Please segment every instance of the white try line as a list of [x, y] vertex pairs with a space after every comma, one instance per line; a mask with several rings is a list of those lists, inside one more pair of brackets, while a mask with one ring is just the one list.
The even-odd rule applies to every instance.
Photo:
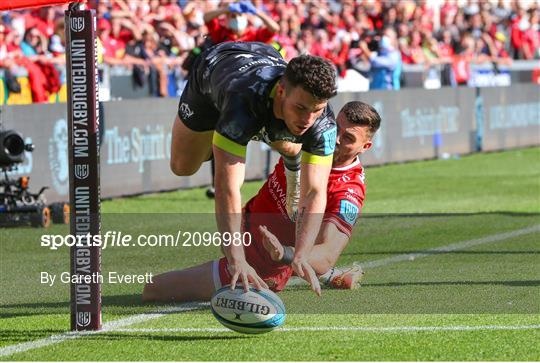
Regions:
[[[50, 337], [8, 346], [0, 348], [0, 357], [15, 354], [63, 342], [72, 339], [76, 339], [88, 335], [97, 334], [105, 332], [117, 331], [124, 327], [158, 318], [170, 313], [188, 311], [199, 309], [209, 305], [201, 303], [198, 304], [189, 303], [161, 310], [155, 313], [144, 314], [140, 314], [106, 323], [101, 331], [94, 331], [81, 333], [75, 332], [71, 332], [50, 336]], [[454, 251], [471, 247], [487, 243], [495, 242], [531, 233], [540, 232], [540, 224], [535, 226], [504, 233], [496, 234], [477, 239], [463, 241], [445, 246], [426, 250], [422, 252], [410, 254], [404, 254], [383, 259], [366, 262], [360, 265], [364, 268], [371, 268], [383, 266], [408, 260], [430, 256], [437, 252], [441, 253]], [[221, 329], [216, 332], [229, 331], [226, 329]], [[297, 329], [292, 327], [282, 329]]]
[[[487, 325], [480, 325], [478, 326], [407, 326], [385, 327], [350, 326], [346, 327], [338, 326], [314, 327], [313, 326], [299, 327], [289, 327], [277, 328], [275, 332], [318, 332], [341, 331], [378, 332], [423, 332], [452, 331], [468, 331], [491, 330], [533, 330], [540, 329], [540, 325], [527, 325], [509, 326]], [[137, 333], [223, 333], [227, 332], [234, 333], [226, 328], [135, 328], [121, 328], [113, 330], [114, 332]]]
[[200, 309], [209, 305], [209, 303], [188, 303], [177, 306], [165, 308], [155, 313], [133, 315], [126, 318], [116, 320], [103, 324], [102, 330], [98, 331], [69, 332], [53, 335], [49, 337], [32, 341], [21, 343], [0, 348], [0, 357], [28, 351], [31, 350], [59, 343], [69, 340], [77, 339], [87, 335], [99, 334], [100, 333], [115, 331], [118, 329], [138, 323], [156, 319], [168, 314], [173, 313], [190, 311]]

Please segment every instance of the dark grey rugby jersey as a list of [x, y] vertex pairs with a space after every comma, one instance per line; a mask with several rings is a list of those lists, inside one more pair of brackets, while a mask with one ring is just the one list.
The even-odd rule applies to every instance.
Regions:
[[[276, 119], [273, 113], [271, 91], [285, 71], [287, 63], [273, 47], [264, 43], [250, 42], [225, 42], [217, 45], [202, 53], [195, 63], [179, 106], [179, 116], [188, 126], [196, 130], [216, 130], [219, 134], [236, 143], [245, 146], [251, 140], [259, 140], [267, 143], [284, 140], [302, 144], [302, 150], [314, 155], [325, 156], [332, 154], [335, 146], [336, 132], [336, 124], [333, 112], [329, 104], [313, 126], [300, 136], [296, 136], [290, 133], [283, 120]], [[216, 113], [209, 109], [214, 108]]]

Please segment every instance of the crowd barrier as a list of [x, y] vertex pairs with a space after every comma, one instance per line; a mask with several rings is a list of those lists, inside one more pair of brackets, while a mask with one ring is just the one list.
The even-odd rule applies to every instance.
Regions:
[[[341, 93], [330, 101], [336, 112], [348, 101], [359, 100], [372, 104], [382, 116], [382, 127], [375, 137], [373, 148], [361, 157], [365, 166], [435, 158], [484, 150], [489, 151], [540, 145], [540, 87], [530, 84], [521, 84], [508, 87], [478, 89], [463, 87], [434, 90], [412, 89], [397, 91], [374, 91], [366, 93]], [[101, 149], [101, 195], [106, 198], [207, 185], [211, 182], [208, 162], [192, 177], [176, 177], [169, 169], [171, 130], [177, 107], [177, 100], [151, 98], [103, 103], [104, 134]], [[22, 106], [3, 106], [1, 118], [5, 129], [15, 129], [25, 136], [26, 141], [35, 144], [35, 149], [11, 176], [30, 175], [32, 188], [51, 187], [46, 193], [49, 202], [68, 200], [68, 170], [66, 104], [35, 104]], [[278, 156], [261, 143], [251, 142], [248, 150], [247, 179], [261, 179], [276, 162]]]
[[[508, 66], [500, 66], [496, 68], [492, 63], [476, 64], [471, 64], [470, 71], [469, 87], [481, 87], [504, 86], [521, 83], [533, 83], [540, 84], [540, 68], [536, 60], [531, 61], [519, 60]], [[143, 84], [135, 84], [133, 79], [132, 70], [122, 66], [111, 66], [103, 64], [100, 67], [100, 98], [105, 101], [112, 100], [147, 98], [153, 96], [151, 90], [150, 83], [147, 79]], [[401, 88], [414, 88], [437, 89], [445, 85], [442, 75], [443, 65], [439, 64], [433, 64], [427, 68], [424, 64], [411, 65], [405, 64], [403, 68]], [[32, 95], [27, 70], [21, 67], [16, 67], [13, 72], [22, 88], [20, 93], [10, 93], [5, 81], [5, 71], [0, 68], [0, 105], [32, 104]], [[170, 71], [167, 80], [167, 97], [178, 97], [185, 84], [185, 80], [177, 75], [174, 71]], [[59, 91], [49, 96], [49, 103], [62, 103], [67, 101], [65, 67], [57, 67], [62, 85]], [[353, 71], [357, 76], [340, 80], [347, 85], [342, 91], [363, 91], [363, 87], [358, 84], [358, 77], [364, 77]], [[369, 65], [365, 63], [364, 67], [358, 67], [367, 77], [369, 73]], [[370, 80], [365, 79], [367, 89]]]

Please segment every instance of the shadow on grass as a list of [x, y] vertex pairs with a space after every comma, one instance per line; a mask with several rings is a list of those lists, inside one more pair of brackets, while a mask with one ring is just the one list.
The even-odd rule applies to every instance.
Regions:
[[[225, 335], [221, 333], [200, 333], [206, 335], [172, 335], [170, 334], [164, 335], [158, 332], [152, 334], [126, 333], [117, 333], [112, 332], [108, 333], [99, 333], [82, 336], [81, 338], [87, 340], [126, 340], [148, 340], [171, 341], [218, 341], [220, 340], [225, 341], [241, 339], [250, 339], [254, 336], [242, 335]], [[49, 337], [53, 335], [58, 335], [66, 333], [66, 330], [45, 329], [39, 330], [15, 330], [9, 329], [0, 331], [0, 342], [9, 342], [9, 344], [15, 344]]]
[[409, 250], [407, 251], [375, 251], [353, 252], [346, 252], [342, 253], [342, 256], [381, 255], [388, 255], [411, 254], [420, 254], [431, 255], [444, 254], [449, 255], [453, 254], [474, 255], [481, 255], [485, 254], [487, 255], [491, 254], [496, 255], [505, 255], [528, 254], [540, 254], [540, 250], [534, 250], [526, 251], [528, 250], [512, 251], [468, 251], [464, 250], [450, 251], [436, 251], [414, 250]]
[[[369, 283], [365, 282], [361, 284], [361, 288], [380, 287], [390, 287], [413, 286], [458, 286], [469, 285], [473, 286], [490, 285], [494, 285], [516, 287], [535, 287], [540, 286], [540, 280], [519, 280], [497, 281], [478, 281], [464, 280], [462, 281], [440, 281], [396, 282], [374, 283]], [[286, 293], [302, 293], [307, 291], [311, 291], [310, 286], [306, 283], [288, 287], [287, 286]], [[349, 290], [341, 290], [345, 292]]]
[[382, 218], [409, 217], [413, 218], [436, 217], [451, 217], [470, 216], [493, 215], [497, 215], [515, 217], [525, 217], [540, 216], [540, 212], [525, 212], [503, 211], [492, 211], [488, 212], [458, 212], [424, 213], [366, 213], [362, 214], [362, 218]]
[[[172, 304], [142, 303], [140, 294], [128, 294], [124, 295], [108, 295], [102, 297], [102, 310], [108, 314], [121, 315], [144, 314], [150, 314], [163, 309], [181, 305], [181, 303]], [[24, 303], [18, 304], [10, 304], [0, 305], [0, 318], [10, 318], [22, 316], [48, 315], [59, 314], [69, 314], [70, 308], [70, 304], [68, 300], [63, 302]], [[168, 314], [178, 313], [175, 311], [164, 311], [159, 313]], [[203, 310], [208, 307], [202, 305], [195, 310]]]
[[493, 281], [470, 281], [467, 280], [463, 281], [436, 281], [414, 282], [399, 282], [377, 283], [365, 283], [361, 285], [364, 287], [390, 287], [413, 286], [453, 286], [470, 285], [474, 286], [483, 285], [494, 285], [516, 287], [531, 287], [540, 286], [540, 280], [527, 280]]
[[[213, 341], [227, 341], [240, 339], [244, 340], [253, 338], [253, 336], [245, 335], [225, 335], [222, 333], [210, 333], [204, 332], [205, 335], [193, 335], [193, 332], [189, 335], [183, 335], [186, 333], [177, 333], [180, 335], [173, 335], [171, 334], [163, 335], [163, 333], [157, 332], [154, 334], [126, 333], [128, 332], [116, 333], [112, 332], [110, 333], [102, 333], [85, 336], [84, 339], [103, 340], [135, 340], [133, 339], [146, 340], [171, 341], [206, 341], [204, 340]], [[212, 334], [214, 335], [207, 335]]]
[[10, 329], [4, 329], [0, 331], [0, 342], [4, 342], [17, 343], [48, 337], [52, 335], [62, 334], [66, 332], [65, 330], [55, 329], [26, 330]]

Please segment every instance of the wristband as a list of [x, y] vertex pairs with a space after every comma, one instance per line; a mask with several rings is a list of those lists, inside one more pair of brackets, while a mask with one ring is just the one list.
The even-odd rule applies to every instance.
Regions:
[[289, 265], [291, 264], [294, 258], [294, 250], [292, 247], [288, 246], [284, 246], [284, 251], [282, 259], [280, 261], [281, 263]]

